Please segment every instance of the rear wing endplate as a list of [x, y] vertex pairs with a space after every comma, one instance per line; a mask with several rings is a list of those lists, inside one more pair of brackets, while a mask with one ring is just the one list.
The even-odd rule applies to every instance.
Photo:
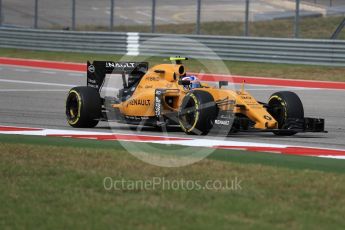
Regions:
[[124, 62], [102, 61], [95, 61], [91, 64], [88, 60], [87, 65], [87, 86], [95, 88], [99, 90], [103, 84], [106, 74], [142, 74], [144, 75], [148, 70], [148, 62]]

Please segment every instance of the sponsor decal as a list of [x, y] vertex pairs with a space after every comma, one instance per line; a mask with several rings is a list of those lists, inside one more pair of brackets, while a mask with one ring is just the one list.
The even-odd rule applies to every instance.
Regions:
[[272, 120], [272, 117], [271, 117], [267, 115], [266, 115], [263, 117], [267, 120]]
[[98, 85], [96, 80], [94, 79], [87, 78], [87, 86], [90, 87], [98, 89], [99, 86]]
[[106, 67], [109, 68], [133, 68], [135, 67], [135, 63], [133, 62], [117, 63], [119, 62], [106, 62]]
[[162, 91], [160, 90], [156, 90], [155, 94], [159, 96], [160, 95], [162, 94]]
[[263, 106], [257, 103], [255, 104], [250, 103], [246, 105], [250, 106], [252, 108], [259, 109], [263, 108]]
[[95, 66], [94, 65], [90, 65], [88, 68], [88, 70], [90, 73], [94, 73], [95, 71]]
[[130, 116], [126, 115], [125, 118], [126, 119], [136, 121], [140, 121], [149, 120], [149, 117], [145, 116], [140, 117], [142, 116]]
[[242, 99], [247, 100], [251, 100], [253, 98], [250, 96], [241, 96]]
[[159, 81], [160, 79], [160, 77], [146, 77], [146, 79], [144, 80], [151, 81]]
[[87, 86], [93, 88], [98, 89], [98, 85], [87, 84], [89, 85]]
[[95, 84], [97, 83], [95, 79], [92, 79], [88, 78], [87, 81], [88, 83]]
[[146, 85], [145, 87], [146, 89], [153, 88], [153, 85]]
[[[155, 114], [158, 118], [161, 114], [161, 99], [159, 97], [160, 93], [159, 95], [155, 97]], [[159, 91], [156, 92], [157, 95], [157, 92], [161, 92]]]
[[230, 125], [230, 121], [228, 120], [215, 120], [215, 124], [220, 125], [226, 125], [226, 126]]
[[220, 115], [220, 118], [223, 119], [231, 119], [231, 114], [226, 114], [228, 115]]
[[134, 106], [150, 106], [150, 101], [152, 100], [146, 99], [148, 100], [144, 99], [134, 99], [130, 100], [127, 104], [127, 108], [129, 105]]

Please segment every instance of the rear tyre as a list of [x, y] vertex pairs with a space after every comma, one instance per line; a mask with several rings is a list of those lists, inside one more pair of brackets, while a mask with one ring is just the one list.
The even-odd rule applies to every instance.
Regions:
[[210, 131], [212, 127], [217, 114], [217, 108], [212, 95], [204, 91], [200, 91], [196, 90], [189, 93], [185, 96], [179, 110], [178, 117], [179, 124], [183, 131], [187, 134], [206, 135]]
[[[293, 92], [287, 91], [280, 91], [282, 92], [277, 92], [271, 95], [268, 103], [269, 107], [269, 111], [272, 116], [277, 120], [279, 129], [289, 129], [286, 125], [287, 120], [291, 118], [300, 119], [304, 119], [304, 110], [303, 105], [298, 95]], [[274, 134], [281, 136], [291, 136], [297, 133], [296, 131], [285, 131], [283, 132], [274, 132]]]
[[80, 128], [90, 128], [94, 127], [98, 124], [101, 113], [101, 99], [99, 93], [96, 89], [89, 87], [74, 87], [69, 91], [66, 102], [66, 116], [68, 124], [73, 127]]

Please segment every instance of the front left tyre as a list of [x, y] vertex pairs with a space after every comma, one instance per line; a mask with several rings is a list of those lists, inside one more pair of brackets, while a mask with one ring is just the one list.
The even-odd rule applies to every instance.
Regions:
[[[277, 120], [279, 129], [287, 129], [291, 128], [287, 125], [289, 119], [297, 119], [301, 120], [304, 119], [304, 110], [303, 105], [298, 95], [293, 92], [287, 91], [281, 91], [275, 93], [271, 95], [268, 103], [269, 107], [269, 111], [272, 116]], [[296, 131], [288, 130], [283, 132], [272, 132], [276, 135], [281, 136], [291, 136], [297, 133]]]
[[83, 86], [81, 87], [75, 87], [70, 90], [67, 97], [66, 104], [66, 116], [68, 124], [73, 127], [80, 128], [90, 128], [95, 127], [98, 123], [101, 116], [101, 99], [99, 93], [96, 89], [89, 87]]

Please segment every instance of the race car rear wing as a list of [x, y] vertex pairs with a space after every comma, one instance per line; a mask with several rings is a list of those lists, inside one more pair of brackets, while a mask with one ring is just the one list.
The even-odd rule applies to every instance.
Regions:
[[144, 75], [148, 70], [148, 62], [124, 62], [102, 61], [95, 61], [91, 64], [88, 60], [87, 65], [87, 86], [95, 88], [99, 90], [103, 84], [106, 74], [123, 74], [121, 75], [130, 74], [140, 74]]

